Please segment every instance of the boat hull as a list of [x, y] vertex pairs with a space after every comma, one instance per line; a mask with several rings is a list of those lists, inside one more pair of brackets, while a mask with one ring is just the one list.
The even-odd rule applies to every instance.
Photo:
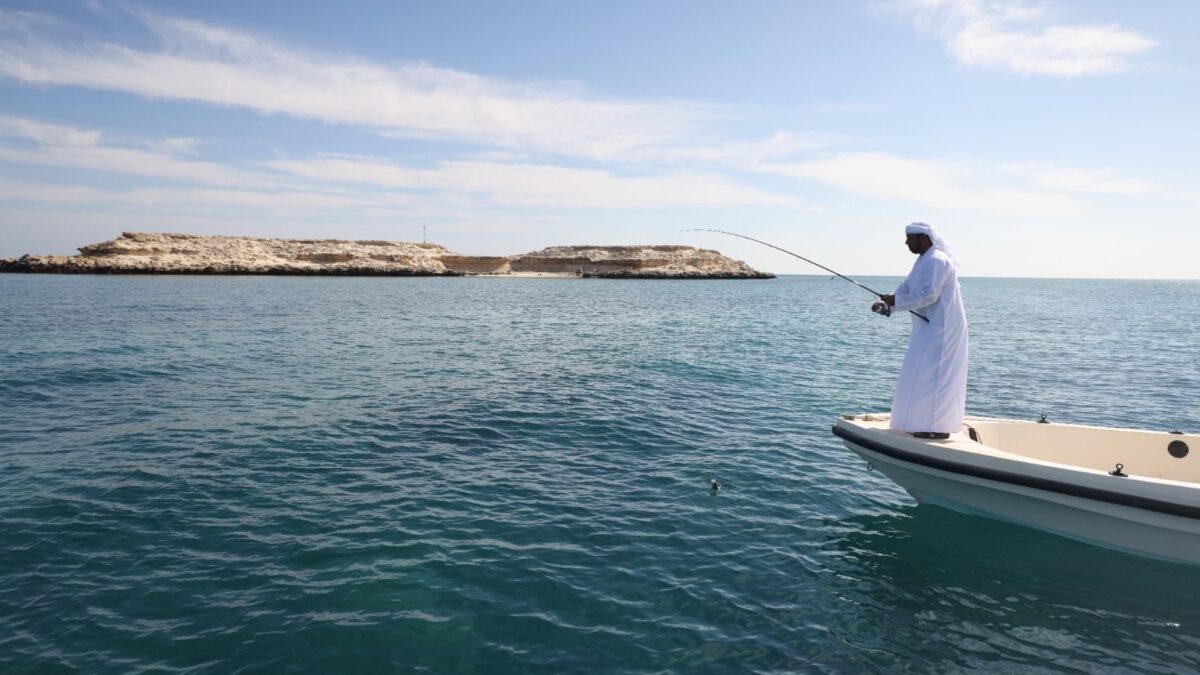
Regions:
[[[1017, 474], [1024, 467], [1007, 467], [994, 458], [972, 462], [971, 456], [956, 457], [952, 449], [930, 445], [928, 455], [915, 456], [913, 442], [882, 434], [854, 433], [859, 430], [835, 427], [835, 434], [841, 436], [847, 446], [921, 502], [1016, 523], [1096, 545], [1164, 560], [1200, 566], [1200, 507], [1163, 498], [1161, 492], [1149, 496], [1086, 484], [1096, 476], [1070, 476], [1068, 471], [1055, 475], [1055, 468], [1037, 467]], [[1116, 478], [1117, 487], [1135, 486]]]

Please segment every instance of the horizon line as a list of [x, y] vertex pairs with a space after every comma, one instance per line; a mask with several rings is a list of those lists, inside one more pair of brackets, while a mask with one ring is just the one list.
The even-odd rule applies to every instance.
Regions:
[[[1200, 282], [1200, 277], [1183, 278], [1179, 277], [1083, 277], [1061, 276], [1028, 276], [1006, 275], [965, 275], [958, 278], [963, 279], [998, 279], [1021, 280], [1106, 281], [1171, 281]], [[798, 273], [780, 273], [763, 270], [781, 277], [830, 277], [826, 274]], [[854, 274], [855, 278], [906, 278], [905, 274]]]

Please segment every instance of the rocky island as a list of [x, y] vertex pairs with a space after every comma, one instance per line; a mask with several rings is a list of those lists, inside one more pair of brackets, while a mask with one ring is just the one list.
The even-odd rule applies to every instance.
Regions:
[[617, 246], [560, 246], [512, 256], [464, 256], [437, 244], [381, 241], [304, 240], [156, 233], [124, 233], [117, 239], [79, 248], [79, 255], [32, 255], [0, 259], [0, 272], [50, 273], [339, 275], [344, 276], [462, 276], [467, 275], [693, 279], [762, 279], [775, 277], [712, 250], [678, 245]]

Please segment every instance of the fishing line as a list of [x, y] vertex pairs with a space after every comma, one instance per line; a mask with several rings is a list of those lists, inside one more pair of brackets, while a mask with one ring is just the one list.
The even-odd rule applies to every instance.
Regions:
[[[883, 295], [868, 287], [819, 263], [777, 246], [745, 235], [720, 230], [699, 228], [681, 230], [686, 232], [691, 231], [700, 231], [718, 233], [741, 238], [772, 248], [792, 256], [829, 272], [865, 290], [882, 299]], [[928, 323], [930, 322], [928, 318], [914, 311], [909, 312]]]

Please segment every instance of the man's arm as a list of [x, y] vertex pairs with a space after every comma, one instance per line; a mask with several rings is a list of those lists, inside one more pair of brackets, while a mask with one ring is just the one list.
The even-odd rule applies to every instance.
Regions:
[[[924, 263], [912, 283], [906, 283], [904, 288], [898, 288], [897, 293], [893, 295], [889, 303], [896, 311], [911, 311], [926, 307], [937, 301], [950, 272], [950, 263], [942, 257], [932, 256], [930, 260]], [[885, 295], [884, 302], [888, 301]]]
[[908, 292], [911, 277], [914, 275], [910, 272], [909, 276], [904, 279], [896, 289], [894, 293], [880, 295], [880, 301], [884, 303], [886, 306], [891, 307], [895, 305], [895, 299], [897, 294], [904, 294]]

